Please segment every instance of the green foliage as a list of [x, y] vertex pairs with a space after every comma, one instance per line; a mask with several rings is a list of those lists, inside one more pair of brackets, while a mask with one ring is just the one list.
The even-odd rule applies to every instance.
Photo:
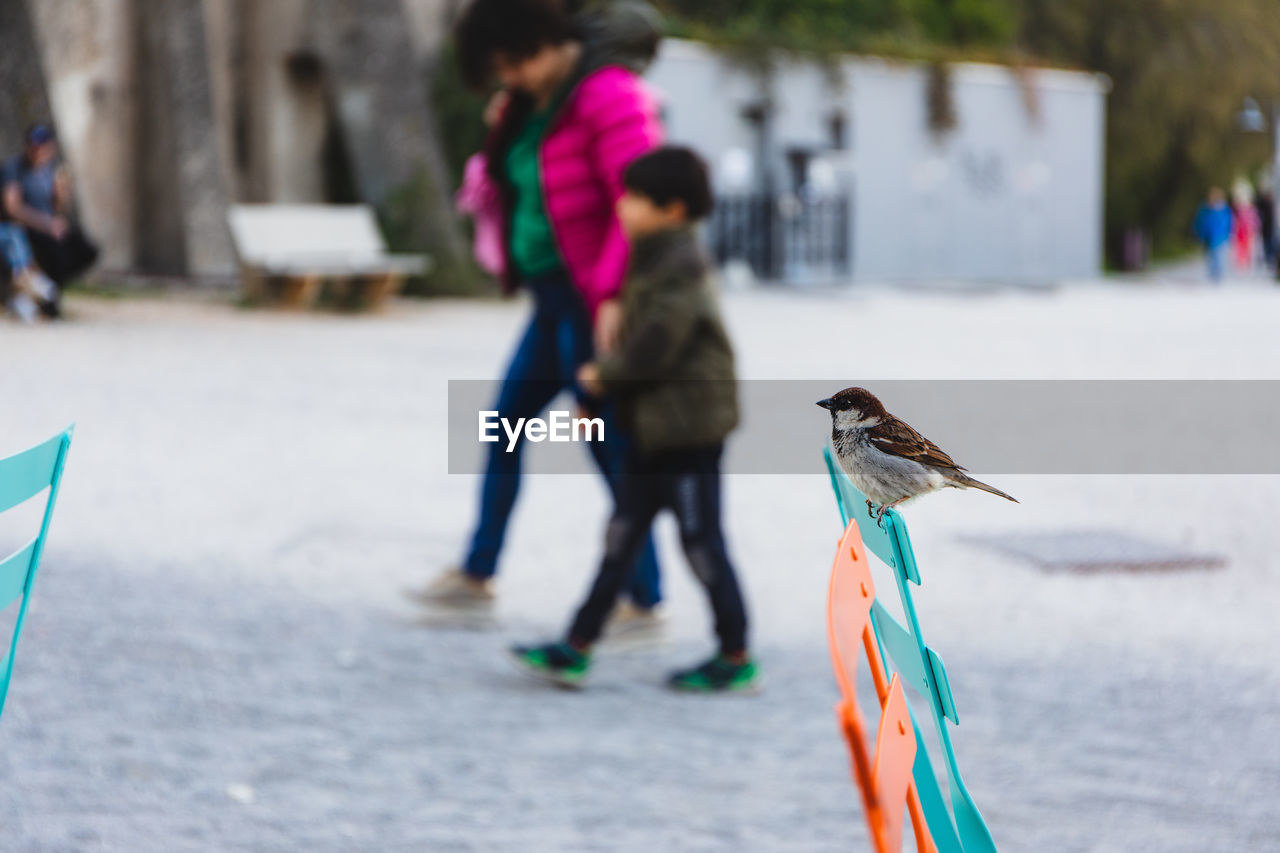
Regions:
[[[461, 184], [466, 160], [484, 146], [486, 130], [481, 118], [488, 98], [469, 89], [462, 81], [453, 47], [447, 42], [432, 70], [430, 85], [436, 128], [443, 151], [450, 195]], [[454, 295], [489, 291], [493, 284], [474, 262], [469, 252], [462, 257], [438, 256], [436, 267], [425, 280], [411, 280], [405, 291], [415, 295]], [[417, 220], [411, 203], [417, 193], [423, 192], [429, 178], [424, 174], [414, 180], [419, 186], [404, 187], [389, 200], [384, 218], [389, 221], [389, 234], [427, 226]], [[461, 223], [467, 245], [471, 236], [469, 222]]]
[[437, 196], [426, 169], [419, 169], [408, 182], [390, 193], [378, 210], [380, 225], [391, 252], [415, 253], [425, 251], [432, 257], [433, 267], [427, 276], [409, 278], [403, 291], [408, 295], [423, 296], [446, 296], [471, 294], [483, 289], [484, 277], [468, 255], [450, 251], [451, 244], [442, 230], [452, 227], [453, 223], [436, 217], [429, 201]]
[[1017, 30], [1012, 0], [744, 0], [656, 0], [656, 4], [682, 33], [733, 43], [767, 44], [777, 48], [826, 52], [865, 50], [894, 41], [915, 45], [998, 46], [1008, 43]]
[[451, 44], [443, 50], [435, 67], [431, 85], [436, 120], [453, 186], [460, 185], [466, 160], [482, 148], [487, 131], [481, 119], [487, 101], [486, 97], [467, 88], [461, 78], [454, 49]]
[[1166, 254], [1185, 244], [1190, 220], [1207, 187], [1216, 184], [1229, 187], [1236, 176], [1252, 173], [1269, 160], [1266, 134], [1243, 134], [1235, 120], [1247, 95], [1266, 105], [1280, 96], [1280, 18], [1273, 0], [1023, 0], [1022, 43], [1036, 54], [1073, 62], [1109, 75], [1113, 83], [1107, 118], [1107, 229], [1112, 246], [1126, 227], [1143, 227], [1151, 230], [1157, 253]]
[[[487, 132], [482, 117], [488, 99], [486, 95], [472, 91], [462, 82], [453, 45], [447, 43], [436, 63], [431, 81], [435, 119], [444, 154], [451, 192], [461, 185], [467, 158], [483, 148]], [[439, 266], [426, 282], [410, 282], [409, 293], [455, 294], [493, 291], [493, 283], [468, 254], [455, 260], [450, 270]], [[472, 238], [471, 222], [464, 220], [461, 224], [468, 246]], [[424, 288], [427, 283], [434, 283], [434, 288]], [[442, 287], [442, 282], [450, 282], [450, 286]]]

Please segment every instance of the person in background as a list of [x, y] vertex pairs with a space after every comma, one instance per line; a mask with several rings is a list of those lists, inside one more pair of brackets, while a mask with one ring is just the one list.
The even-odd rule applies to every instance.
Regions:
[[1252, 188], [1245, 185], [1235, 191], [1233, 206], [1233, 242], [1235, 253], [1235, 266], [1240, 271], [1247, 272], [1253, 268], [1256, 252], [1256, 247], [1260, 229], [1260, 224], [1254, 201]]
[[75, 222], [72, 215], [73, 203], [70, 176], [60, 160], [56, 137], [50, 125], [36, 124], [26, 134], [24, 151], [6, 162], [0, 172], [0, 219], [23, 227], [37, 265], [57, 286], [59, 292], [46, 303], [45, 313], [52, 317], [58, 316], [60, 292], [63, 287], [89, 269], [98, 258], [98, 250]]
[[1260, 225], [1260, 238], [1264, 261], [1267, 269], [1274, 272], [1276, 268], [1277, 258], [1277, 242], [1280, 237], [1277, 230], [1275, 195], [1271, 189], [1265, 188], [1258, 193], [1255, 204]]
[[[484, 165], [500, 210], [503, 290], [508, 294], [522, 287], [532, 295], [533, 312], [507, 369], [494, 409], [510, 420], [537, 417], [562, 390], [577, 393], [573, 378], [579, 366], [614, 346], [620, 322], [619, 298], [629, 252], [614, 209], [627, 165], [660, 143], [662, 132], [655, 103], [637, 72], [651, 60], [658, 40], [657, 22], [636, 5], [607, 9], [586, 20], [572, 17], [561, 0], [473, 0], [459, 18], [454, 35], [464, 78], [479, 90], [497, 81], [505, 94], [485, 148]], [[464, 561], [410, 596], [429, 607], [453, 612], [490, 608], [494, 597], [492, 581], [520, 484], [522, 440], [513, 453], [500, 444], [490, 444], [481, 491], [479, 519]], [[626, 579], [630, 606], [613, 622], [617, 634], [642, 634], [658, 628], [659, 576], [653, 540], [646, 535]], [[606, 420], [605, 441], [588, 444], [613, 493], [626, 451], [625, 438], [614, 430], [607, 406], [598, 413]], [[484, 196], [476, 174], [467, 190]], [[579, 396], [584, 409], [592, 403]]]
[[0, 258], [8, 268], [9, 278], [0, 289], [4, 294], [3, 302], [16, 317], [24, 323], [34, 323], [42, 313], [56, 312], [58, 288], [36, 265], [24, 230], [19, 226], [8, 223], [0, 222]]
[[1209, 277], [1214, 282], [1220, 282], [1223, 277], [1227, 245], [1233, 234], [1234, 217], [1223, 190], [1215, 186], [1209, 191], [1206, 201], [1199, 209], [1196, 215], [1193, 227], [1194, 234], [1205, 248]]
[[706, 591], [714, 619], [719, 652], [701, 665], [671, 674], [667, 685], [678, 690], [701, 692], [752, 691], [757, 685], [757, 668], [748, 652], [746, 607], [721, 528], [720, 461], [725, 441], [739, 423], [733, 349], [721, 317], [710, 269], [693, 228], [711, 211], [713, 202], [705, 163], [688, 148], [666, 147], [637, 159], [625, 173], [626, 194], [618, 205], [620, 217], [633, 246], [633, 256], [623, 300], [623, 327], [619, 347], [579, 370], [578, 381], [589, 394], [615, 393], [624, 414], [621, 421], [636, 440], [622, 475], [616, 508], [605, 533], [604, 557], [591, 590], [561, 642], [512, 648], [515, 661], [529, 672], [564, 686], [578, 686], [588, 673], [593, 648], [657, 513], [665, 509], [674, 510], [687, 560]]

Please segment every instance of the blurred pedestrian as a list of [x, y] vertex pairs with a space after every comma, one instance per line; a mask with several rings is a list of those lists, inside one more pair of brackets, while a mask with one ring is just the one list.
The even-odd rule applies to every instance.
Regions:
[[24, 151], [5, 163], [0, 173], [0, 219], [23, 227], [37, 264], [58, 287], [59, 293], [47, 303], [46, 314], [57, 317], [61, 288], [88, 270], [98, 258], [98, 250], [72, 217], [73, 205], [70, 174], [60, 160], [56, 137], [50, 125], [38, 124], [31, 127], [26, 134]]
[[1277, 259], [1277, 242], [1280, 238], [1277, 228], [1275, 193], [1269, 188], [1264, 188], [1258, 194], [1256, 200], [1256, 208], [1260, 225], [1260, 239], [1264, 262], [1268, 270], [1275, 271]]
[[1193, 228], [1195, 235], [1205, 247], [1209, 276], [1212, 281], [1219, 282], [1223, 276], [1227, 246], [1233, 234], [1234, 217], [1223, 190], [1217, 186], [1209, 191], [1206, 201], [1199, 209], [1196, 215]]
[[[464, 77], [478, 89], [498, 81], [506, 97], [484, 150], [486, 170], [501, 209], [504, 292], [527, 288], [533, 299], [533, 313], [512, 357], [494, 409], [510, 420], [536, 417], [561, 391], [573, 390], [577, 367], [614, 345], [621, 322], [618, 301], [628, 257], [626, 241], [613, 207], [623, 192], [623, 170], [638, 156], [658, 145], [662, 134], [656, 105], [637, 73], [652, 57], [658, 36], [653, 17], [637, 5], [587, 19], [571, 18], [561, 0], [474, 0], [459, 19], [454, 36]], [[481, 491], [479, 520], [465, 560], [414, 596], [432, 606], [455, 609], [488, 608], [494, 597], [491, 583], [519, 487], [522, 440], [511, 453], [503, 443], [491, 444]], [[614, 622], [643, 631], [658, 626], [659, 575], [653, 542], [646, 536], [634, 574], [627, 577], [631, 606]], [[605, 408], [607, 441], [589, 443], [595, 460], [614, 492], [627, 448]]]
[[1235, 265], [1238, 270], [1247, 272], [1253, 268], [1260, 229], [1260, 223], [1253, 196], [1252, 187], [1242, 187], [1237, 189], [1234, 196], [1233, 213], [1233, 242], [1235, 253]]
[[733, 350], [721, 317], [713, 284], [694, 227], [713, 207], [706, 165], [688, 148], [663, 148], [637, 159], [626, 172], [626, 194], [619, 203], [620, 217], [634, 248], [623, 304], [623, 330], [618, 349], [579, 369], [579, 383], [594, 396], [611, 390], [620, 401], [624, 425], [636, 438], [619, 485], [617, 506], [605, 533], [604, 555], [591, 590], [561, 642], [512, 649], [516, 661], [531, 672], [561, 685], [576, 686], [587, 676], [593, 649], [656, 515], [667, 508], [675, 512], [687, 561], [707, 592], [719, 646], [717, 654], [699, 666], [672, 674], [667, 684], [675, 689], [702, 692], [746, 691], [756, 687], [758, 671], [748, 652], [746, 607], [721, 529], [720, 463], [724, 442], [739, 422]]

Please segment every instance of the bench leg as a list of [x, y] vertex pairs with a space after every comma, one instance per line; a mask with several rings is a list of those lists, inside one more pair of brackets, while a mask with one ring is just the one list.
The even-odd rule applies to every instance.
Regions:
[[292, 310], [302, 310], [312, 307], [316, 302], [320, 293], [322, 282], [321, 277], [313, 275], [293, 276], [285, 279], [282, 291], [282, 302], [283, 306]]
[[268, 283], [266, 278], [260, 271], [246, 267], [241, 268], [241, 286], [243, 302], [250, 305], [260, 305], [266, 302], [268, 296], [267, 289]]
[[364, 285], [364, 303], [367, 310], [375, 311], [380, 310], [384, 307], [388, 299], [399, 291], [403, 284], [404, 276], [397, 273], [393, 273], [368, 279]]
[[349, 310], [355, 302], [358, 295], [357, 283], [348, 277], [336, 277], [330, 279], [325, 287], [323, 295], [326, 307], [335, 308], [339, 310]]

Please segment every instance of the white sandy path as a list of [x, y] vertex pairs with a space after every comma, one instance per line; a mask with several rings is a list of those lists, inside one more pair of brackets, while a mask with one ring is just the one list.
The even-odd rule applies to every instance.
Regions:
[[[730, 477], [726, 493], [729, 536], [751, 598], [755, 636], [775, 685], [755, 718], [749, 706], [723, 706], [729, 740], [683, 744], [674, 732], [706, 726], [702, 712], [632, 683], [701, 652], [707, 627], [703, 604], [682, 566], [669, 525], [661, 529], [676, 650], [600, 664], [597, 691], [577, 698], [521, 692], [517, 710], [489, 706], [512, 699], [496, 674], [446, 690], [451, 710], [411, 723], [395, 705], [420, 664], [425, 684], [449, 684], [442, 674], [490, 669], [503, 638], [432, 634], [414, 629], [397, 591], [457, 558], [474, 512], [475, 479], [445, 474], [446, 382], [497, 376], [526, 311], [522, 303], [406, 303], [386, 317], [277, 316], [182, 300], [74, 301], [74, 322], [53, 329], [0, 328], [0, 351], [6, 362], [0, 453], [22, 448], [74, 419], [80, 424], [48, 559], [49, 600], [37, 599], [0, 739], [11, 768], [40, 765], [46, 783], [10, 800], [9, 814], [54, 815], [56, 792], [81, 783], [41, 746], [40, 714], [61, 713], [53, 731], [74, 745], [86, 722], [59, 695], [92, 702], [82, 686], [58, 680], [58, 652], [38, 677], [30, 671], [64, 618], [92, 637], [97, 602], [75, 599], [135, 585], [209, 600], [157, 600], [138, 613], [170, 612], [140, 633], [148, 644], [181, 646], [193, 635], [242, 655], [266, 644], [302, 673], [272, 676], [270, 662], [240, 689], [301, 679], [300, 695], [331, 676], [315, 661], [359, 660], [368, 728], [343, 729], [323, 710], [307, 725], [341, 732], [353, 750], [409, 750], [415, 726], [439, 727], [417, 748], [460, 762], [460, 781], [378, 789], [389, 816], [372, 821], [374, 777], [343, 771], [338, 789], [288, 793], [305, 771], [303, 731], [278, 720], [279, 775], [247, 759], [241, 773], [280, 787], [271, 820], [223, 830], [228, 778], [126, 802], [84, 836], [83, 849], [182, 849], [162, 832], [151, 847], [128, 844], [162, 809], [200, 817], [191, 849], [330, 839], [329, 849], [502, 849], [720, 847], [837, 849], [861, 832], [829, 716], [831, 692], [824, 655], [823, 594], [838, 521], [816, 457], [814, 477]], [[1234, 826], [1245, 843], [1276, 824], [1255, 805], [1235, 805], [1239, 784], [1279, 791], [1274, 740], [1280, 665], [1273, 649], [1280, 574], [1273, 529], [1280, 477], [1006, 477], [1002, 478], [1020, 507], [973, 494], [936, 496], [907, 512], [926, 584], [917, 598], [930, 643], [947, 659], [964, 724], [956, 733], [966, 777], [1007, 849], [1124, 850], [1157, 820], [1172, 821], [1164, 849], [1200, 849]], [[1211, 288], [1085, 283], [1049, 294], [1006, 292], [983, 295], [755, 291], [730, 294], [728, 315], [746, 378], [1280, 378], [1280, 291], [1257, 283]], [[602, 487], [592, 478], [537, 477], [526, 486], [503, 564], [501, 613], [512, 637], [555, 633], [590, 577], [606, 509]], [[1227, 572], [1057, 578], [955, 542], [959, 531], [1118, 526], [1230, 557]], [[560, 787], [575, 830], [513, 817], [514, 835], [461, 819], [495, 798], [519, 812], [498, 781], [466, 771], [516, 748], [535, 752], [524, 772], [554, 811]], [[583, 780], [557, 781], [575, 765], [575, 725], [632, 742], [597, 767], [618, 793], [583, 801]], [[303, 823], [316, 795], [352, 812], [346, 841]], [[506, 741], [450, 742], [450, 729], [491, 712], [513, 731]], [[139, 708], [167, 668], [140, 663], [100, 691], [128, 691]], [[56, 849], [68, 826], [29, 816], [19, 835], [30, 849]], [[1217, 767], [1228, 780], [1202, 837], [1194, 810]], [[707, 779], [686, 768], [685, 787], [667, 775], [675, 765], [700, 760], [741, 763], [752, 782], [722, 765]], [[211, 738], [197, 723], [154, 747], [182, 752]], [[235, 647], [236, 602], [268, 623]], [[739, 778], [752, 788], [723, 798], [701, 788]], [[639, 701], [658, 709], [614, 726], [611, 716]], [[1224, 706], [1233, 709], [1236, 740], [1216, 737]], [[414, 804], [421, 798], [455, 807], [426, 820]], [[1202, 738], [1194, 762], [1177, 758], [1189, 735]], [[1116, 750], [1083, 762], [1072, 743]], [[316, 707], [344, 716], [340, 699], [311, 697]], [[622, 814], [636, 798], [648, 803], [640, 823]], [[1200, 703], [1194, 715], [1163, 707], [1182, 698]], [[259, 599], [290, 610], [280, 627]], [[86, 655], [128, 656], [128, 649], [94, 647]], [[16, 533], [20, 515], [3, 518], [0, 536]], [[231, 776], [235, 765], [214, 762], [205, 769]], [[778, 804], [815, 803], [800, 816]], [[93, 575], [77, 584], [60, 565]]]

